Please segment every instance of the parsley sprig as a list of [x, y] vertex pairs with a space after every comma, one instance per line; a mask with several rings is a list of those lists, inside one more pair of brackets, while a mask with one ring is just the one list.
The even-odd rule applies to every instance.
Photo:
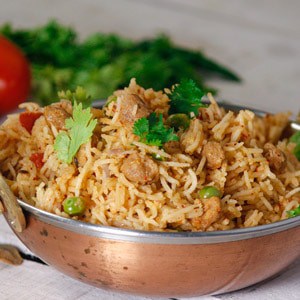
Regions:
[[133, 130], [134, 134], [140, 137], [140, 141], [148, 145], [156, 146], [161, 147], [165, 143], [171, 141], [178, 141], [178, 136], [174, 133], [174, 129], [166, 127], [163, 122], [163, 118], [162, 114], [151, 113], [148, 118], [145, 117], [141, 118], [134, 123]]
[[70, 164], [78, 151], [81, 145], [88, 142], [92, 135], [97, 122], [93, 117], [91, 113], [90, 108], [83, 109], [82, 103], [77, 104], [75, 100], [73, 110], [73, 116], [66, 120], [65, 124], [67, 131], [61, 131], [57, 136], [54, 144], [54, 148], [57, 153], [59, 159], [66, 163]]
[[202, 103], [202, 97], [204, 96], [204, 92], [199, 88], [193, 80], [189, 79], [183, 79], [179, 84], [175, 86], [170, 94], [170, 107], [169, 114], [183, 113], [189, 115], [192, 111], [196, 115], [198, 115], [198, 111], [200, 107], [206, 107], [206, 105]]

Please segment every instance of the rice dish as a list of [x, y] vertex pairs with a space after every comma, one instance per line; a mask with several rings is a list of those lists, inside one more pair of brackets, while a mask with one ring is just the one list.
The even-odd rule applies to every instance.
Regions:
[[[29, 132], [20, 122], [20, 114], [10, 114], [0, 128], [0, 169], [14, 193], [21, 199], [51, 213], [96, 224], [152, 231], [210, 231], [249, 227], [270, 223], [288, 218], [287, 212], [298, 207], [300, 203], [300, 164], [293, 152], [295, 145], [286, 139], [281, 140], [282, 133], [289, 121], [289, 112], [259, 117], [249, 110], [242, 110], [238, 112], [226, 111], [208, 93], [209, 105], [199, 109], [199, 114], [192, 117], [186, 130], [181, 128], [176, 132], [179, 141], [168, 141], [162, 147], [144, 144], [132, 130], [135, 121], [152, 113], [162, 114], [164, 121], [168, 118], [170, 100], [167, 91], [157, 91], [140, 87], [133, 78], [129, 86], [123, 90], [118, 90], [112, 95], [104, 108], [90, 110], [97, 123], [91, 139], [82, 144], [71, 163], [66, 163], [59, 159], [54, 147], [56, 136], [64, 129], [66, 117], [72, 115], [72, 105], [70, 101], [63, 99], [58, 103], [44, 108], [34, 103], [25, 103], [20, 106], [28, 112], [38, 115]], [[80, 197], [84, 202], [84, 213], [71, 216], [63, 210], [63, 202], [70, 197]], [[206, 187], [213, 187], [221, 193], [208, 198], [201, 198], [199, 192]]]

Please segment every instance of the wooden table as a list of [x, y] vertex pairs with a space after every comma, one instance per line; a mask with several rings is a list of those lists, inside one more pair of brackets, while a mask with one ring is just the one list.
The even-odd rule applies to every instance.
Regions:
[[[296, 114], [300, 108], [300, 20], [299, 16], [300, 2], [296, 0], [279, 1], [281, 0], [255, 0], [249, 1], [231, 0], [227, 1], [215, 0], [154, 0], [150, 1], [142, 0], [63, 0], [39, 1], [35, 0], [11, 1], [0, 0], [0, 23], [11, 22], [16, 26], [33, 26], [44, 23], [50, 18], [55, 18], [66, 24], [73, 25], [83, 37], [96, 31], [120, 33], [124, 36], [136, 39], [153, 36], [157, 33], [162, 32], [168, 33], [177, 44], [196, 49], [202, 49], [211, 57], [236, 70], [243, 78], [243, 84], [235, 84], [224, 81], [209, 82], [220, 90], [220, 97], [238, 104], [250, 106], [273, 112], [289, 110]], [[50, 267], [26, 260], [21, 267], [11, 267], [0, 264], [0, 299], [132, 299], [145, 299], [143, 298], [107, 292], [86, 285], [64, 276]], [[274, 279], [237, 292], [225, 295], [201, 297], [196, 299], [278, 299], [300, 299], [300, 260], [285, 272]], [[25, 253], [29, 253], [14, 236], [1, 216], [0, 218], [0, 243], [10, 243], [18, 245]]]

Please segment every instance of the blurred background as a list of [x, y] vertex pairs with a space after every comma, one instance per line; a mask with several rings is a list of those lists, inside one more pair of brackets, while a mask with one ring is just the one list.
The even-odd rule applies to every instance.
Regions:
[[[110, 90], [128, 83], [128, 77], [136, 76], [138, 83], [157, 88], [175, 83], [182, 77], [193, 77], [206, 89], [216, 92], [218, 99], [223, 99], [237, 104], [250, 106], [273, 112], [284, 110], [291, 110], [296, 114], [299, 108], [300, 54], [300, 2], [296, 0], [254, 0], [250, 1], [232, 0], [227, 1], [215, 0], [151, 0], [71, 0], [40, 0], [7, 1], [1, 0], [0, 23], [4, 35], [10, 35], [34, 65], [33, 73], [35, 88], [38, 92], [36, 97], [48, 97], [56, 87], [71, 87], [78, 84], [89, 86], [94, 97], [98, 98], [110, 93]], [[16, 30], [31, 31], [27, 43], [17, 34]], [[115, 34], [114, 38], [105, 36], [87, 40], [93, 33]], [[57, 20], [53, 28], [45, 28], [50, 20]], [[43, 69], [46, 64], [52, 65], [52, 69]], [[44, 38], [44, 42], [36, 45], [37, 40]], [[72, 50], [75, 46], [79, 49], [76, 53]], [[84, 71], [77, 73], [82, 67]], [[101, 72], [94, 71], [101, 68]], [[54, 63], [50, 61], [53, 57]]]

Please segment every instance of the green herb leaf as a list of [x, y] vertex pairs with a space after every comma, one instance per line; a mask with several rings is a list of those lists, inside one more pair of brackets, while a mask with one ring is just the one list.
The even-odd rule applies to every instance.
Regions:
[[290, 142], [297, 143], [295, 144], [300, 144], [300, 131], [297, 132], [290, 137]]
[[144, 143], [149, 145], [161, 147], [165, 143], [169, 141], [178, 141], [178, 136], [174, 132], [174, 128], [166, 128], [163, 122], [163, 118], [162, 114], [156, 115], [155, 113], [151, 113], [148, 119], [144, 117], [138, 120], [134, 123], [133, 130], [134, 134], [140, 137], [140, 141]]
[[61, 131], [57, 136], [54, 144], [54, 148], [57, 152], [58, 158], [63, 161], [70, 164], [72, 160], [78, 151], [81, 145], [88, 142], [92, 135], [95, 127], [97, 123], [97, 120], [91, 118], [93, 117], [90, 111], [90, 108], [82, 109], [82, 103], [77, 104], [76, 100], [74, 103], [73, 114], [72, 118], [67, 119], [65, 123], [66, 127], [68, 130], [67, 132]]
[[206, 105], [202, 103], [202, 97], [204, 96], [204, 92], [199, 88], [193, 80], [189, 79], [190, 80], [184, 79], [179, 84], [174, 87], [170, 95], [171, 100], [170, 103], [170, 109], [169, 114], [183, 113], [189, 115], [192, 111], [196, 115], [198, 115], [198, 111], [200, 107], [206, 107]]
[[90, 107], [92, 103], [91, 96], [87, 94], [86, 90], [83, 87], [79, 86], [78, 85], [75, 91], [76, 92], [69, 91], [71, 90], [64, 91], [60, 91], [58, 92], [58, 96], [60, 99], [64, 99], [69, 100], [74, 104], [75, 102], [80, 103], [82, 103], [82, 107], [85, 108], [86, 108]]
[[170, 114], [166, 121], [166, 125], [170, 127], [173, 127], [176, 131], [180, 129], [181, 128], [185, 130], [189, 127], [190, 123], [190, 118], [185, 114], [172, 114], [171, 116]]
[[150, 140], [146, 141], [146, 144], [153, 146], [161, 147], [163, 143], [162, 142], [160, 139], [148, 139]]
[[294, 155], [296, 156], [299, 161], [300, 161], [300, 131], [297, 132], [293, 135], [290, 137], [290, 142], [295, 143], [296, 145], [293, 151]]
[[300, 144], [297, 144], [294, 149], [293, 152], [297, 159], [300, 161]]
[[299, 204], [298, 208], [297, 208], [293, 210], [287, 211], [287, 213], [290, 218], [293, 217], [300, 216], [300, 206]]
[[57, 152], [58, 158], [62, 161], [70, 163], [72, 159], [72, 157], [70, 161], [69, 162], [69, 158], [70, 140], [71, 142], [70, 138], [66, 132], [62, 131], [57, 136], [55, 140], [54, 148]]
[[138, 136], [139, 136], [141, 141], [144, 142], [146, 141], [146, 137], [149, 132], [149, 122], [147, 118], [143, 117], [144, 118], [141, 118], [134, 123], [133, 129], [133, 133]]

